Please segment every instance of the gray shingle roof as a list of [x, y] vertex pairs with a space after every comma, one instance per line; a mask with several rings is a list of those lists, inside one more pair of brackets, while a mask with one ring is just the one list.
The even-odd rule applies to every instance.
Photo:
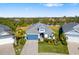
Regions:
[[48, 28], [49, 27], [45, 24], [40, 23], [36, 23], [36, 24], [31, 25], [27, 31], [25, 32], [28, 34], [32, 33], [35, 34], [39, 34], [38, 28], [41, 29], [45, 29], [45, 34], [47, 34], [51, 35], [52, 34], [52, 30]]
[[0, 24], [0, 36], [5, 36], [1, 34], [6, 33], [8, 33], [5, 35], [10, 35], [11, 29], [7, 26]]
[[66, 24], [62, 26], [63, 31], [66, 32], [73, 30], [74, 30], [73, 27], [77, 25], [78, 25], [78, 23], [74, 23], [73, 22]]
[[77, 23], [70, 23], [63, 25], [63, 27], [62, 27], [65, 34], [70, 37], [79, 37], [79, 32], [78, 32], [74, 29], [77, 27], [79, 27], [79, 24]]
[[0, 23], [0, 31], [10, 31], [10, 28], [8, 26], [2, 25]]

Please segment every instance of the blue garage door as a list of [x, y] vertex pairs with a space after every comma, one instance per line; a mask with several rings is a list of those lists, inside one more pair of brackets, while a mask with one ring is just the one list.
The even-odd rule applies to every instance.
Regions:
[[27, 35], [27, 39], [30, 40], [37, 40], [38, 39], [38, 35]]

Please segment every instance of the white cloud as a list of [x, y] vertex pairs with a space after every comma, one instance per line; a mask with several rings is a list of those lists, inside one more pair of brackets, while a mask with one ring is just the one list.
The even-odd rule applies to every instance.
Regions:
[[42, 5], [49, 7], [54, 7], [63, 6], [65, 4], [57, 3], [49, 3], [45, 4]]

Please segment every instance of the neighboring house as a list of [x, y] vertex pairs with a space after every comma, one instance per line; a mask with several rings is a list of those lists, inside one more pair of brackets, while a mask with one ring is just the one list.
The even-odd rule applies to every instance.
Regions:
[[69, 51], [69, 54], [79, 54], [79, 24], [77, 23], [68, 23], [70, 24], [66, 24], [62, 26], [64, 32], [67, 38], [68, 47]]
[[68, 23], [62, 26], [64, 32], [67, 32], [72, 30], [74, 26], [78, 25], [78, 23], [76, 23], [70, 22], [72, 23]]
[[49, 38], [50, 39], [51, 38], [53, 34], [52, 30], [48, 28], [48, 25], [40, 23], [36, 23], [36, 24], [31, 25], [27, 31], [26, 32], [27, 35], [26, 38], [27, 39], [31, 40], [36, 39], [45, 38]]
[[0, 23], [0, 45], [4, 44], [13, 43], [14, 41], [12, 33], [11, 35], [11, 30], [8, 26], [2, 25]]
[[8, 27], [4, 25], [1, 25], [0, 23], [0, 55], [14, 55], [15, 54], [13, 46], [14, 41], [13, 36], [11, 33], [11, 29]]

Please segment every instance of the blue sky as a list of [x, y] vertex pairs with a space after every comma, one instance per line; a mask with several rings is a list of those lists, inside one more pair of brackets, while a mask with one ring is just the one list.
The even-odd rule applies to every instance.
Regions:
[[64, 3], [66, 4], [62, 3], [0, 3], [0, 17], [55, 17], [68, 16], [79, 16], [79, 4], [75, 3], [70, 4]]

